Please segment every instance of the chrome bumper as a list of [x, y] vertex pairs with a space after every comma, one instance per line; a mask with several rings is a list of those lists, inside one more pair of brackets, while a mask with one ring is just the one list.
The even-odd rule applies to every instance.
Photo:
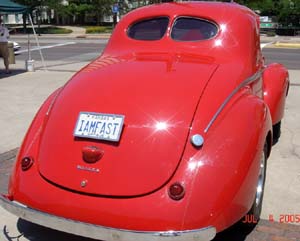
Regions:
[[81, 222], [56, 216], [32, 209], [17, 202], [11, 201], [1, 195], [0, 196], [0, 205], [9, 212], [23, 219], [49, 228], [86, 237], [108, 241], [167, 241], [171, 240], [186, 241], [205, 241], [213, 239], [216, 234], [216, 229], [213, 227], [209, 227], [195, 230], [173, 231], [174, 230], [166, 231], [139, 231], [119, 229], [112, 228], [96, 225]]

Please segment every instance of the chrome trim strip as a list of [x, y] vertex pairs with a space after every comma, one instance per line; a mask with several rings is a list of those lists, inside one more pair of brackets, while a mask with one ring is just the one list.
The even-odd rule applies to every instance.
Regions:
[[21, 218], [34, 223], [50, 228], [81, 236], [108, 241], [169, 241], [173, 240], [178, 241], [203, 241], [212, 240], [216, 234], [216, 230], [213, 226], [195, 230], [173, 231], [139, 231], [119, 229], [107, 227], [85, 223], [77, 221], [56, 216], [36, 210], [27, 207], [20, 203], [13, 201], [11, 201], [1, 195], [0, 196], [0, 206], [15, 215]]
[[231, 93], [224, 101], [212, 118], [207, 126], [204, 131], [204, 133], [207, 133], [209, 129], [220, 114], [223, 110], [227, 104], [231, 99], [240, 89], [253, 82], [262, 76], [263, 70], [260, 70], [253, 75], [246, 79], [234, 89]]

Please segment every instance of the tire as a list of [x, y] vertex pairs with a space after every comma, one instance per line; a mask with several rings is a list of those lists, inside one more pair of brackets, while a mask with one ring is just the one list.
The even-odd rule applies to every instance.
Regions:
[[276, 144], [278, 141], [281, 135], [281, 121], [277, 123], [278, 124], [273, 125], [273, 144]]
[[255, 222], [247, 223], [247, 226], [255, 226], [258, 221], [259, 221], [261, 213], [263, 200], [265, 183], [266, 178], [267, 160], [268, 147], [266, 143], [263, 150], [261, 154], [260, 166], [260, 170], [258, 180], [255, 197], [251, 208], [247, 215], [252, 218], [252, 219]]

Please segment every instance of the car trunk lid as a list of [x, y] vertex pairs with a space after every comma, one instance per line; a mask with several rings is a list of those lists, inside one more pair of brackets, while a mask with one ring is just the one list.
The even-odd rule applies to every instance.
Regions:
[[[51, 182], [68, 189], [93, 195], [116, 196], [134, 196], [143, 195], [154, 191], [162, 186], [171, 178], [180, 162], [196, 107], [202, 92], [217, 66], [206, 59], [198, 56], [170, 55], [137, 54], [130, 58], [122, 58], [102, 57], [91, 64], [74, 77], [64, 88], [52, 108], [40, 142], [39, 163], [39, 169], [42, 176]], [[80, 112], [102, 113], [124, 115], [123, 129], [119, 141], [115, 142], [77, 137], [73, 135]], [[91, 163], [84, 160], [83, 153], [90, 148], [95, 148], [101, 152], [101, 160]]]

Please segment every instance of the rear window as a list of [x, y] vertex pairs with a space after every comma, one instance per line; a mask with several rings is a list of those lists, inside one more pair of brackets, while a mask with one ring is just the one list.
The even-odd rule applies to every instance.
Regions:
[[165, 34], [168, 26], [169, 20], [167, 17], [157, 17], [159, 18], [155, 18], [143, 20], [135, 23], [128, 29], [128, 33], [127, 33], [130, 38], [138, 40], [150, 40], [148, 41], [158, 40], [162, 38]]
[[171, 34], [172, 39], [180, 41], [196, 41], [205, 40], [215, 37], [218, 32], [218, 27], [213, 23], [206, 20], [196, 18], [188, 17], [183, 17], [176, 19], [176, 20], [173, 26]]

